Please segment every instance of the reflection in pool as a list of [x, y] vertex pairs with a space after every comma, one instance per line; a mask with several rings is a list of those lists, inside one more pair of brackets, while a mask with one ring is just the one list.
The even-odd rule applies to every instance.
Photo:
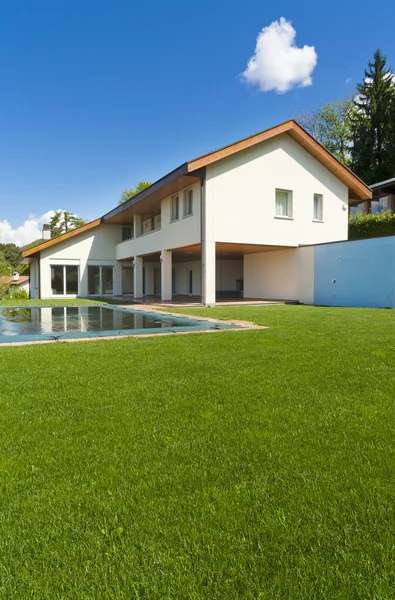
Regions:
[[190, 330], [225, 329], [229, 327], [183, 317], [130, 310], [125, 308], [93, 305], [93, 306], [20, 307], [0, 308], [0, 342], [19, 341], [33, 341], [41, 339], [93, 337], [95, 335], [120, 335], [149, 332], [156, 333], [179, 330], [186, 331]]

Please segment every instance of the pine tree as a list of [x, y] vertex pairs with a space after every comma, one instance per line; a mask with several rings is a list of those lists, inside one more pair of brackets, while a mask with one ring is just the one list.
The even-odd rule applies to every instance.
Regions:
[[87, 222], [86, 221], [66, 211], [57, 210], [51, 220], [50, 223], [51, 238], [59, 236], [83, 225]]
[[353, 101], [355, 107], [352, 118], [352, 133], [351, 166], [355, 173], [369, 184], [384, 180], [395, 175], [395, 126], [394, 122], [395, 112], [395, 94], [394, 75], [391, 69], [386, 67], [386, 58], [378, 48], [374, 54], [374, 60], [368, 63], [368, 68], [365, 72], [364, 81], [357, 86], [357, 94]]

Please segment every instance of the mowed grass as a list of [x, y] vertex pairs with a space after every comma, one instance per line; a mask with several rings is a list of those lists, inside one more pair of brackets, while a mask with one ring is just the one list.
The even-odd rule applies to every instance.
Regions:
[[271, 328], [265, 330], [0, 348], [0, 598], [52, 600], [155, 599], [366, 599], [385, 600], [395, 598], [395, 313], [391, 311], [279, 306], [200, 309], [188, 312], [214, 317], [251, 320]]

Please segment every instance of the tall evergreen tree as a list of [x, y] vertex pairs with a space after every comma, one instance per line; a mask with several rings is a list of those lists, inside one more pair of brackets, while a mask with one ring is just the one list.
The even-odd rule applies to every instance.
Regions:
[[374, 60], [368, 63], [368, 67], [365, 71], [364, 81], [357, 86], [357, 94], [354, 100], [355, 109], [352, 116], [352, 133], [351, 166], [355, 173], [369, 184], [384, 180], [395, 175], [395, 92], [394, 75], [391, 69], [386, 67], [386, 58], [378, 48], [374, 54]]
[[86, 221], [66, 211], [57, 210], [51, 220], [50, 225], [51, 237], [56, 237], [63, 234], [68, 232], [85, 224]]

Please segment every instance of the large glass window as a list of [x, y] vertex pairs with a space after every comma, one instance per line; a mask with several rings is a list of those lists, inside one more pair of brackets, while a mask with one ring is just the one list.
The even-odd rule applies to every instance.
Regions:
[[70, 265], [51, 265], [51, 289], [52, 295], [78, 295], [79, 275], [78, 266]]
[[101, 266], [102, 274], [101, 280], [102, 282], [102, 294], [113, 294], [113, 267], [103, 266], [102, 268]]
[[63, 269], [63, 266], [51, 266], [51, 287], [52, 295], [63, 295], [64, 293]]
[[279, 217], [292, 218], [292, 191], [288, 190], [284, 190], [276, 189], [276, 197], [275, 216]]
[[98, 266], [88, 265], [88, 295], [106, 295], [113, 294], [113, 276], [114, 268], [111, 266]]
[[100, 266], [88, 266], [88, 295], [100, 295]]
[[375, 214], [386, 211], [389, 209], [388, 196], [382, 196], [384, 197], [374, 198], [371, 201], [370, 210], [371, 214]]

